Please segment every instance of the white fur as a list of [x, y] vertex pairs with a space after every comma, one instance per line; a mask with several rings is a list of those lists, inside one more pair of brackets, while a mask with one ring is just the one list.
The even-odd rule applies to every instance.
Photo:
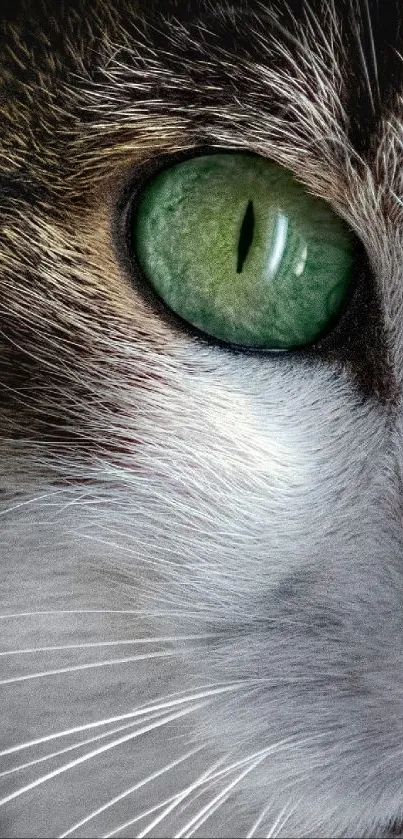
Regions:
[[[9, 368], [4, 361], [5, 396], [2, 417], [2, 600], [0, 676], [2, 715], [0, 830], [2, 836], [77, 835], [201, 835], [340, 836], [381, 834], [392, 819], [403, 818], [401, 779], [403, 720], [401, 525], [402, 405], [385, 405], [362, 395], [346, 370], [317, 358], [231, 354], [160, 323], [132, 288], [133, 309], [125, 317], [109, 302], [108, 277], [127, 281], [112, 259], [103, 270], [89, 244], [94, 231], [71, 212], [68, 225], [56, 219], [48, 202], [31, 218], [16, 210], [2, 237], [3, 307], [6, 315], [2, 332], [7, 350], [25, 353], [38, 375], [21, 387], [8, 385]], [[199, 64], [210, 100], [193, 109], [208, 122], [214, 144], [251, 149], [289, 167], [317, 194], [327, 199], [364, 240], [378, 284], [391, 363], [400, 395], [402, 362], [402, 266], [401, 102], [380, 124], [378, 148], [372, 160], [361, 161], [349, 144], [343, 99], [343, 44], [334, 7], [328, 4], [323, 22], [308, 17], [290, 39], [276, 26], [274, 13], [261, 9], [250, 34], [261, 46], [261, 63], [239, 64], [231, 53]], [[106, 38], [98, 78], [69, 79], [64, 112], [75, 103], [94, 119], [68, 138], [66, 148], [78, 168], [76, 182], [55, 182], [55, 193], [70, 197], [81, 180], [102, 186], [104, 152], [93, 143], [97, 135], [109, 145], [109, 169], [141, 154], [193, 146], [192, 116], [174, 98], [191, 84], [195, 70], [180, 57], [192, 38], [184, 26], [169, 24], [177, 76], [165, 55], [154, 55], [139, 31], [137, 46], [120, 27]], [[274, 116], [258, 103], [271, 96], [288, 107], [288, 117]], [[42, 414], [63, 421], [60, 431], [32, 432]], [[237, 100], [237, 80], [247, 77], [253, 97]], [[271, 72], [267, 56], [283, 52], [284, 72]]]

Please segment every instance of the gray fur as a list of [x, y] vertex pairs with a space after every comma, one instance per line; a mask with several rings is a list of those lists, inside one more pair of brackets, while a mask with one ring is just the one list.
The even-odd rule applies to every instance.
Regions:
[[[203, 5], [188, 16], [173, 3], [154, 10], [155, 42], [147, 11], [104, 2], [54, 21], [45, 6], [36, 6], [43, 33], [29, 43], [29, 5], [6, 28], [2, 75], [11, 89], [4, 116], [1, 173], [4, 181], [0, 321], [2, 549], [0, 835], [7, 836], [102, 835], [295, 836], [382, 836], [403, 818], [401, 754], [403, 746], [402, 489], [402, 260], [401, 91], [396, 90], [383, 108], [374, 42], [363, 56], [362, 78], [377, 122], [366, 152], [353, 145], [347, 99], [346, 21], [332, 1], [286, 25], [278, 8]], [[362, 392], [352, 358], [234, 354], [180, 331], [146, 304], [119, 258], [112, 226], [116, 203], [135, 166], [158, 154], [190, 149], [199, 143], [252, 150], [283, 163], [348, 221], [366, 247], [378, 303], [379, 367], [391, 383], [382, 399], [375, 380]], [[214, 32], [241, 33], [248, 22], [247, 46], [236, 52]], [[351, 7], [351, 32], [363, 33], [366, 3]]]

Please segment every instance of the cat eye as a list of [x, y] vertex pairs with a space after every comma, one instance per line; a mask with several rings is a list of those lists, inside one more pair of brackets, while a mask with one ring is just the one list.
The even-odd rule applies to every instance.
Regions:
[[248, 153], [215, 153], [192, 158], [170, 166], [157, 174], [144, 188], [133, 216], [133, 243], [137, 259], [148, 282], [168, 307], [188, 323], [212, 337], [233, 345], [259, 349], [291, 349], [311, 344], [332, 327], [345, 305], [350, 293], [353, 269], [354, 238], [344, 221], [322, 200], [311, 195], [287, 170], [271, 161]]

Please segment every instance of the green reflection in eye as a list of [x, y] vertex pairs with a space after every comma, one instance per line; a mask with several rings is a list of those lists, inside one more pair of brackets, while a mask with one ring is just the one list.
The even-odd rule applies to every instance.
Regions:
[[134, 245], [138, 260], [150, 284], [168, 306], [185, 320], [209, 335], [228, 343], [257, 348], [282, 349], [306, 345], [316, 340], [334, 320], [346, 300], [351, 282], [354, 244], [352, 235], [346, 225], [325, 202], [310, 195], [289, 171], [272, 162], [250, 154], [224, 153], [197, 157], [172, 166], [159, 173], [146, 187], [140, 199], [134, 221]]

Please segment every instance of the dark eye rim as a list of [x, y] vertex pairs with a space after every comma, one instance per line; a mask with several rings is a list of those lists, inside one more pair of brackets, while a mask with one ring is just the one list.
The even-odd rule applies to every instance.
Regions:
[[257, 348], [229, 343], [208, 334], [189, 323], [171, 309], [159, 296], [150, 283], [138, 259], [133, 243], [132, 230], [135, 217], [144, 190], [158, 173], [185, 160], [208, 154], [247, 154], [257, 157], [248, 149], [200, 145], [173, 153], [157, 155], [134, 168], [127, 180], [118, 198], [114, 220], [112, 234], [118, 259], [126, 276], [152, 312], [167, 323], [194, 340], [232, 354], [278, 357], [282, 356], [303, 358], [332, 355], [334, 348], [348, 342], [351, 329], [357, 325], [356, 309], [367, 308], [365, 304], [369, 287], [373, 288], [373, 280], [368, 258], [362, 243], [354, 233], [353, 274], [352, 282], [341, 309], [327, 324], [320, 336], [311, 344], [283, 349]]

